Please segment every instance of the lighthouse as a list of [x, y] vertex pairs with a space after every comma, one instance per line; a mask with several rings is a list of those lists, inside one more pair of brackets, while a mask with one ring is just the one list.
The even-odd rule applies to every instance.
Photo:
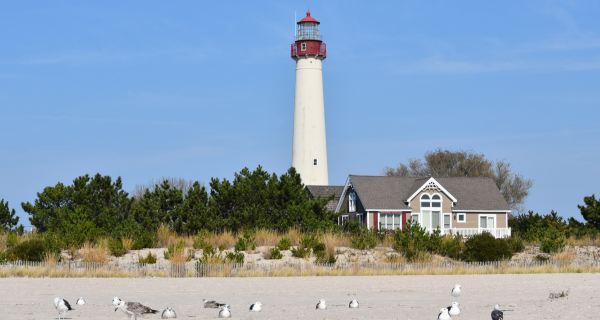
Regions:
[[311, 17], [311, 13], [307, 11], [307, 16], [297, 23], [297, 35], [294, 42], [291, 46], [291, 57], [296, 63], [293, 136], [292, 165], [300, 175], [305, 185], [328, 185], [328, 172], [324, 104], [322, 70], [322, 61], [327, 58], [326, 45], [322, 41], [322, 37], [319, 32], [320, 22]]

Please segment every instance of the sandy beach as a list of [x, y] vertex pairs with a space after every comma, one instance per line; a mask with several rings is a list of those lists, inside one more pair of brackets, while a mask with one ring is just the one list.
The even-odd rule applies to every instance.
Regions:
[[[217, 318], [218, 309], [203, 309], [202, 298], [212, 299], [230, 304], [233, 318], [238, 319], [437, 319], [437, 309], [450, 305], [453, 299], [450, 295], [451, 288], [457, 283], [462, 285], [463, 293], [460, 299], [461, 309], [460, 319], [489, 319], [494, 303], [500, 303], [501, 309], [514, 310], [505, 312], [505, 319], [600, 319], [600, 276], [596, 274], [535, 274], [529, 275], [400, 276], [340, 277], [237, 278], [186, 278], [182, 279], [160, 278], [64, 278], [5, 278], [0, 280], [2, 319], [57, 319], [58, 315], [53, 306], [53, 298], [57, 296], [68, 300], [76, 310], [67, 313], [68, 319], [128, 319], [125, 314], [111, 306], [112, 297], [117, 296], [126, 301], [137, 301], [161, 311], [168, 306], [173, 307], [181, 319], [187, 318], [208, 319]], [[249, 304], [259, 301], [263, 304], [263, 312], [249, 313]], [[552, 300], [548, 298], [550, 293], [570, 290], [568, 297]], [[314, 310], [319, 299], [326, 299], [328, 310]], [[348, 302], [356, 298], [360, 304], [360, 309], [348, 309]], [[88, 303], [83, 306], [74, 306], [75, 302], [81, 295]], [[159, 319], [161, 315], [146, 315], [144, 319]]]

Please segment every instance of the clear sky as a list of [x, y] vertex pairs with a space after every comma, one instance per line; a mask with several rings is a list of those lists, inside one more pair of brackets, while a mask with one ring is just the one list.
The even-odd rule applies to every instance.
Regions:
[[209, 182], [211, 177], [229, 178], [244, 167], [255, 168], [261, 164], [267, 171], [282, 174], [291, 166], [295, 63], [290, 57], [290, 45], [294, 39], [294, 11], [301, 20], [309, 4], [312, 16], [321, 22], [321, 33], [329, 51], [323, 66], [330, 184], [343, 184], [349, 174], [378, 175], [381, 169], [438, 148], [473, 150], [492, 159], [507, 159], [515, 171], [536, 181], [525, 208], [544, 214], [556, 209], [560, 215], [582, 219], [576, 204], [583, 204], [583, 196], [600, 193], [600, 1], [352, 1], [344, 0], [313, 3], [295, 1], [3, 1], [0, 6], [0, 195], [22, 215], [22, 224], [29, 225], [19, 203], [36, 199], [36, 193], [60, 181], [69, 185], [76, 176], [99, 173], [123, 178], [125, 190], [132, 191], [135, 185], [167, 175]]

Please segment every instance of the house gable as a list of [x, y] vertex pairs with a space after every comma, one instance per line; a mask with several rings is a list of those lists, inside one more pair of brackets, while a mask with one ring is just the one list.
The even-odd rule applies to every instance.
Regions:
[[431, 177], [410, 196], [407, 200], [409, 203], [413, 203], [411, 201], [421, 194], [426, 191], [436, 192], [443, 193], [447, 198], [453, 202], [457, 202], [457, 199], [440, 184], [435, 178]]

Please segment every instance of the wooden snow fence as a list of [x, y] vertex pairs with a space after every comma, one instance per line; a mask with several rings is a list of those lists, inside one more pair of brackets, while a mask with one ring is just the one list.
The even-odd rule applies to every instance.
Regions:
[[[311, 276], [388, 275], [419, 274], [427, 274], [518, 273], [572, 272], [566, 269], [588, 268], [579, 272], [600, 272], [600, 261], [548, 261], [506, 261], [484, 262], [439, 262], [417, 263], [340, 263], [319, 265], [308, 263], [230, 264], [203, 264], [191, 262], [183, 263], [159, 263], [151, 264], [107, 262], [103, 263], [83, 262], [41, 262], [19, 261], [0, 263], [0, 276], [67, 277], [168, 277], [176, 278], [181, 277], [266, 277]], [[548, 267], [547, 271], [541, 270]]]

